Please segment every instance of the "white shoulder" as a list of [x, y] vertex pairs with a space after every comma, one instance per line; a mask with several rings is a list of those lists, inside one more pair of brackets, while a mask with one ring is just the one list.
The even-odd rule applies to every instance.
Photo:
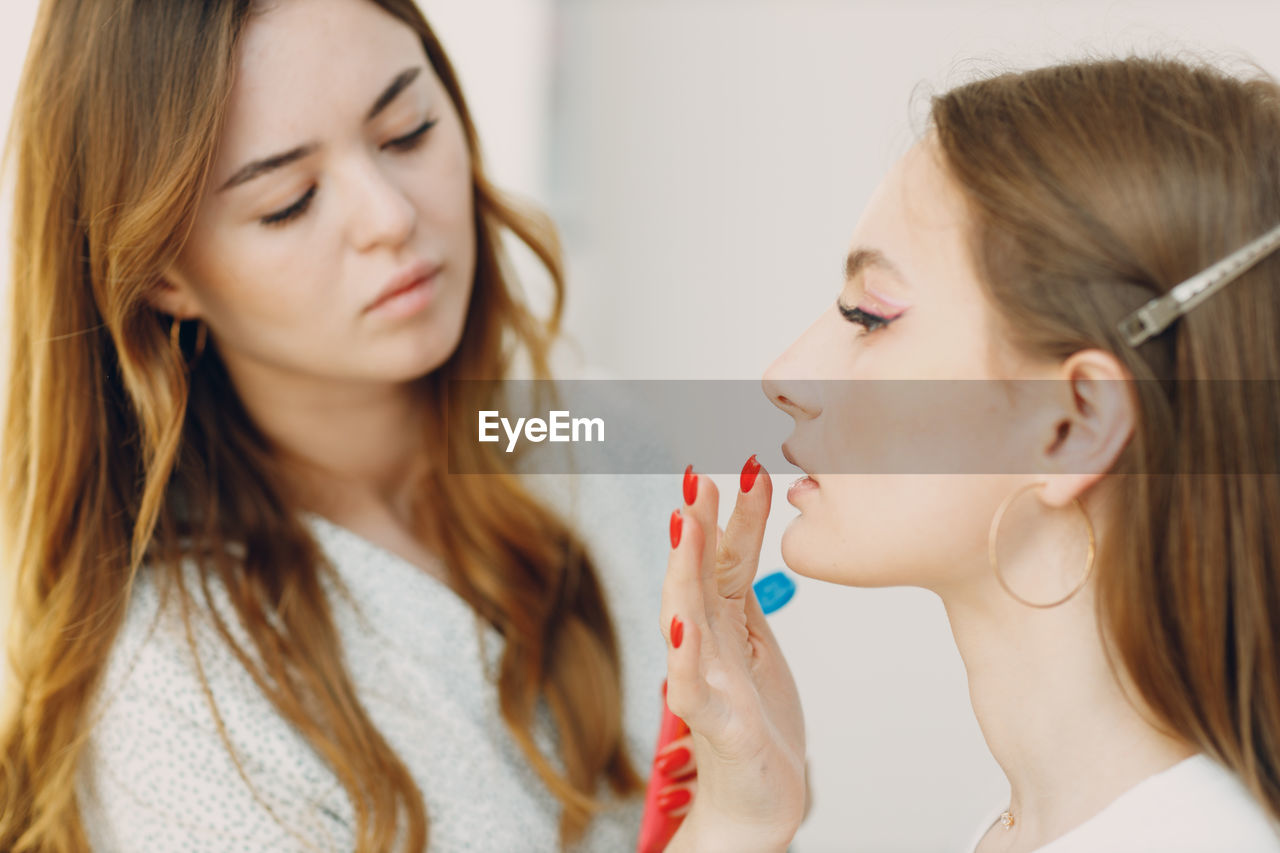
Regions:
[[1280, 830], [1235, 774], [1201, 753], [1149, 778], [1115, 800], [1106, 809], [1080, 827], [1041, 849], [1040, 853], [1221, 853], [1280, 853]]
[[1161, 817], [1164, 827], [1160, 850], [1177, 851], [1231, 851], [1235, 853], [1280, 853], [1280, 827], [1271, 821], [1263, 807], [1250, 793], [1238, 776], [1202, 753], [1171, 769], [1162, 791], [1153, 790], [1152, 795], [1161, 797]]
[[[205, 853], [338, 849], [351, 848], [351, 807], [340, 786], [299, 735], [277, 713], [221, 638], [205, 612], [193, 607], [190, 629], [205, 684], [174, 593], [162, 601], [161, 590], [143, 569], [91, 711], [89, 744], [78, 774], [77, 795], [90, 845], [96, 851], [177, 850]], [[225, 741], [206, 691], [206, 682], [222, 720]], [[227, 739], [238, 752], [240, 768], [228, 748]]]

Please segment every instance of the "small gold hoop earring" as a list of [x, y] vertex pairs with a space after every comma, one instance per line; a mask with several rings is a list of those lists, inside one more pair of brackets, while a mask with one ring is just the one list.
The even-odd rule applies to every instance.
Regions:
[[997, 543], [999, 527], [1004, 514], [1015, 499], [1031, 488], [1045, 486], [1044, 482], [1033, 482], [1017, 489], [1004, 500], [994, 515], [989, 532], [989, 558], [992, 569], [998, 582], [1004, 591], [1018, 602], [1026, 606], [1041, 609], [1048, 609], [1061, 605], [1073, 597], [1085, 586], [1092, 572], [1096, 553], [1096, 539], [1093, 525], [1079, 498], [1075, 498], [1073, 502], [1084, 518], [1089, 540], [1084, 574], [1075, 587], [1059, 600], [1048, 603], [1039, 603], [1026, 600], [1013, 591], [1000, 572], [997, 555]]
[[[197, 330], [191, 364], [199, 359], [204, 351], [207, 341], [207, 326], [201, 320], [195, 319]], [[170, 346], [178, 355], [181, 360], [186, 361], [185, 355], [181, 348], [181, 330], [183, 321], [175, 316], [171, 322], [170, 333]]]

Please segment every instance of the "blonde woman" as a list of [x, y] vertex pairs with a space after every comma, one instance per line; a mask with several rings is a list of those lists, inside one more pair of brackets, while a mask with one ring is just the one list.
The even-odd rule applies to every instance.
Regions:
[[[1275, 853], [1280, 850], [1280, 290], [1280, 88], [1269, 78], [1246, 79], [1174, 61], [1130, 59], [1057, 66], [973, 82], [933, 99], [929, 132], [888, 174], [857, 225], [839, 298], [766, 373], [765, 393], [796, 422], [784, 452], [805, 474], [787, 493], [800, 512], [781, 541], [785, 561], [802, 575], [854, 586], [917, 585], [941, 597], [966, 668], [975, 715], [1012, 789], [959, 853]], [[715, 485], [701, 477], [695, 502], [675, 516], [661, 622], [669, 647], [669, 706], [693, 729], [699, 795], [669, 850], [783, 851], [803, 815], [805, 731], [788, 666], [750, 590], [771, 495], [770, 475], [749, 466], [719, 544]], [[958, 423], [966, 445], [1021, 464], [975, 469], [959, 458], [912, 466]], [[920, 379], [951, 390], [943, 409], [906, 390]], [[856, 700], [846, 709], [850, 726], [859, 724]]]
[[[11, 368], [3, 446], [4, 575], [16, 588], [0, 766], [0, 848], [9, 851], [199, 851], [553, 849], [613, 850], [634, 844], [643, 799], [636, 759], [648, 760], [658, 728], [661, 646], [620, 642], [652, 624], [662, 552], [633, 537], [588, 542], [561, 516], [574, 508], [512, 473], [492, 445], [458, 446], [454, 463], [483, 475], [448, 476], [445, 435], [478, 399], [444, 403], [450, 379], [501, 378], [518, 347], [542, 376], [563, 293], [558, 244], [546, 220], [506, 202], [485, 177], [469, 112], [443, 49], [411, 0], [110, 0], [46, 0], [41, 8], [15, 112], [16, 193]], [[538, 320], [519, 302], [500, 246], [509, 231], [546, 264], [558, 298], [549, 324]], [[581, 494], [583, 510], [639, 530], [649, 504], [632, 494]]]

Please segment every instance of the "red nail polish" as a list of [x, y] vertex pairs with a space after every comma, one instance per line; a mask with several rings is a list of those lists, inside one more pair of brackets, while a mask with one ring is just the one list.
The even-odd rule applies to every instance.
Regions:
[[673, 549], [678, 547], [681, 538], [683, 518], [679, 510], [674, 510], [671, 516], [669, 531], [671, 546]]
[[688, 465], [684, 473], [683, 486], [683, 496], [686, 505], [691, 505], [696, 501], [698, 482], [697, 475], [693, 474], [693, 465]]
[[682, 643], [683, 635], [683, 624], [678, 616], [673, 616], [670, 631], [670, 636], [672, 647], [678, 649]]
[[740, 477], [740, 488], [743, 493], [749, 493], [755, 482], [761, 467], [754, 453], [746, 462], [742, 469]]
[[686, 766], [691, 758], [691, 754], [689, 750], [685, 748], [679, 748], [669, 753], [658, 760], [656, 765], [658, 770], [663, 774], [669, 776], [673, 775], [676, 771]]
[[657, 804], [660, 810], [664, 812], [670, 812], [688, 804], [691, 799], [691, 793], [686, 789], [679, 789], [665, 793], [659, 797]]

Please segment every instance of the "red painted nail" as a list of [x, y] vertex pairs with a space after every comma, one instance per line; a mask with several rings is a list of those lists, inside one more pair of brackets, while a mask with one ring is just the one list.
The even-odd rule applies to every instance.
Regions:
[[658, 808], [662, 811], [668, 813], [684, 806], [688, 804], [692, 798], [690, 792], [686, 789], [678, 789], [667, 793], [660, 796], [657, 801]]
[[683, 635], [683, 624], [678, 616], [673, 616], [670, 628], [670, 636], [672, 647], [678, 649], [682, 643]]
[[697, 494], [698, 482], [697, 475], [693, 474], [693, 465], [688, 465], [684, 473], [683, 486], [683, 496], [686, 505], [691, 505], [695, 502]]
[[755, 482], [761, 467], [754, 453], [746, 462], [742, 469], [740, 477], [740, 488], [743, 493], [749, 493]]
[[658, 770], [665, 775], [670, 776], [687, 765], [691, 757], [690, 751], [685, 748], [679, 748], [658, 759], [656, 765]]
[[683, 518], [679, 510], [674, 510], [671, 516], [669, 530], [671, 546], [674, 550], [678, 546], [681, 538]]

